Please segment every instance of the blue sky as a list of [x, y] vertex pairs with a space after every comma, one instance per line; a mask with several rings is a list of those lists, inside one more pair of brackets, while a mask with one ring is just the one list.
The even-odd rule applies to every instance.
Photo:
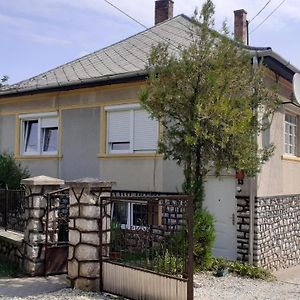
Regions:
[[[0, 0], [0, 75], [6, 75], [10, 77], [9, 83], [13, 83], [36, 75], [79, 57], [109, 45], [144, 29], [101, 0]], [[271, 46], [273, 50], [300, 69], [300, 0], [286, 0], [284, 4], [258, 29], [250, 35], [250, 44], [254, 46]], [[244, 8], [248, 13], [249, 21], [269, 1], [265, 0], [215, 0], [216, 10], [216, 29], [220, 28], [222, 21], [226, 19], [231, 30], [233, 23], [233, 10]], [[119, 7], [148, 27], [153, 26], [154, 12], [154, 0], [111, 0], [111, 2]], [[174, 15], [182, 13], [191, 16], [196, 6], [200, 8], [205, 0], [174, 0]], [[250, 25], [250, 33], [279, 3], [283, 0], [272, 0], [267, 7]]]

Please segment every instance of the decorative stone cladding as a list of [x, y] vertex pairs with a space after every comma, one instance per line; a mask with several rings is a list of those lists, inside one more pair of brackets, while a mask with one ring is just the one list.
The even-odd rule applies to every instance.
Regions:
[[254, 236], [254, 265], [261, 266], [270, 269], [286, 268], [300, 263], [300, 195], [292, 195], [288, 196], [281, 196], [258, 198], [255, 201], [255, 213]]
[[249, 204], [249, 197], [245, 196], [236, 196], [237, 202], [237, 259], [240, 261], [244, 262], [248, 262], [249, 237], [249, 225], [250, 221]]
[[26, 185], [26, 194], [24, 207], [25, 211], [24, 220], [25, 218], [24, 241], [24, 246], [23, 269], [24, 272], [32, 276], [43, 275], [45, 270], [44, 264], [45, 260], [46, 218], [47, 197], [46, 197], [47, 193], [57, 190], [65, 181], [43, 176], [39, 176], [22, 180], [22, 184]]
[[[97, 291], [101, 290], [101, 272], [100, 267], [102, 258], [108, 257], [110, 236], [109, 237], [110, 221], [110, 213], [111, 207], [110, 200], [112, 183], [108, 182], [102, 182], [85, 179], [86, 180], [67, 182], [71, 189], [70, 190], [69, 241], [68, 270], [68, 277], [71, 282], [71, 286], [86, 291]], [[100, 232], [103, 232], [102, 240], [99, 236]], [[100, 209], [100, 202], [102, 203], [102, 212]]]

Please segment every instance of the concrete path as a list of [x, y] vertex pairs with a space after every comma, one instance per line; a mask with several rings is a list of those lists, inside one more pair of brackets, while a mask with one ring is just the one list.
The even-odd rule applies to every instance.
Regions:
[[57, 291], [69, 286], [69, 284], [66, 278], [66, 275], [59, 275], [57, 276], [39, 277], [35, 277], [0, 279], [0, 296], [13, 297], [25, 297], [39, 295], [44, 293], [48, 293]]
[[282, 269], [273, 273], [278, 280], [282, 282], [290, 283], [295, 284], [300, 286], [300, 265], [297, 266], [288, 268], [289, 269]]

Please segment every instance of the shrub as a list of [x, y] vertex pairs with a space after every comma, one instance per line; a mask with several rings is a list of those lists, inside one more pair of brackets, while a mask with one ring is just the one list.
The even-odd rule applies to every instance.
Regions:
[[248, 264], [236, 261], [232, 261], [226, 260], [222, 258], [213, 258], [211, 266], [206, 270], [215, 271], [216, 271], [222, 268], [227, 268], [229, 272], [233, 273], [237, 275], [242, 276], [259, 279], [268, 280], [273, 280], [274, 278], [270, 271], [266, 270], [262, 268], [253, 266]]
[[14, 159], [14, 155], [9, 153], [3, 152], [5, 153], [0, 154], [0, 188], [5, 188], [7, 187], [11, 189], [15, 189], [20, 187], [20, 183], [23, 178], [26, 178], [30, 176], [28, 169], [24, 167]]
[[204, 269], [208, 268], [212, 263], [213, 259], [212, 254], [212, 249], [215, 239], [214, 222], [214, 218], [208, 211], [204, 210], [197, 210], [194, 215], [194, 228], [193, 232], [194, 238], [194, 254], [195, 264], [197, 268]]

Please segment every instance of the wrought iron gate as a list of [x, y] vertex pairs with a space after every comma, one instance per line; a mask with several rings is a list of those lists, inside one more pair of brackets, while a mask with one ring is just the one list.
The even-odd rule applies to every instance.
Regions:
[[68, 249], [68, 238], [69, 210], [69, 188], [64, 188], [47, 194], [46, 226], [45, 253], [45, 275], [60, 274], [67, 273]]

